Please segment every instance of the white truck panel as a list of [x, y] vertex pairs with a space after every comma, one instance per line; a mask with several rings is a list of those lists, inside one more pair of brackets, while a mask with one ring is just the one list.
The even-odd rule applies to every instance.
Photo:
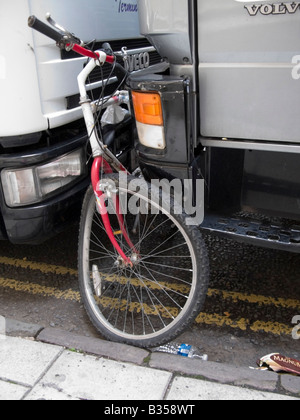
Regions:
[[[290, 0], [285, 2], [265, 0], [258, 1], [252, 0], [197, 0], [197, 48], [199, 92], [201, 136], [211, 138], [246, 139], [295, 143], [300, 143], [300, 121], [299, 117], [300, 99], [300, 2]], [[150, 38], [162, 57], [167, 57], [171, 64], [171, 70], [176, 74], [190, 74], [190, 67], [185, 64], [191, 64], [190, 54], [192, 46], [189, 36], [190, 23], [188, 19], [189, 7], [194, 5], [186, 0], [138, 0], [142, 34]]]
[[141, 33], [147, 36], [154, 45], [159, 53], [163, 57], [167, 57], [168, 61], [173, 64], [179, 64], [192, 62], [189, 38], [189, 27], [188, 4], [188, 0], [141, 0], [138, 1]]
[[1, 94], [0, 109], [0, 137], [23, 135], [44, 130], [48, 128], [48, 121], [42, 113], [39, 89], [39, 85], [35, 55], [32, 47], [33, 45], [32, 32], [26, 27], [26, 18], [30, 13], [27, 1], [21, 0], [11, 0], [6, 2], [2, 1], [0, 4], [0, 38], [2, 41], [0, 45], [0, 90]]
[[294, 60], [300, 53], [300, 2], [278, 2], [264, 1], [258, 2], [243, 0], [198, 0], [198, 19], [200, 104], [201, 134], [206, 137], [261, 140], [300, 143], [300, 122], [299, 118], [300, 96], [300, 81], [293, 78]]
[[[109, 41], [120, 39], [138, 38], [140, 35], [136, 0], [125, 3], [121, 1], [101, 0], [84, 1], [78, 0], [29, 0], [31, 14], [43, 19], [47, 12], [51, 13], [53, 18], [67, 29], [73, 32], [85, 42], [96, 39], [98, 41]], [[82, 69], [87, 58], [81, 58], [69, 60], [61, 60], [59, 51], [53, 42], [35, 31], [34, 38], [35, 50], [37, 61], [41, 97], [42, 111], [49, 121], [49, 127], [54, 128], [73, 121], [83, 114], [80, 108], [70, 111], [66, 110], [66, 102], [65, 98], [78, 93], [77, 76]]]
[[140, 37], [139, 25], [136, 0], [87, 0], [11, 0], [0, 5], [0, 38], [7, 41], [0, 44], [0, 84], [1, 98], [5, 98], [0, 105], [0, 137], [4, 137], [28, 134], [67, 124], [82, 117], [81, 109], [67, 110], [65, 98], [78, 93], [77, 76], [82, 69], [86, 59], [82, 58], [67, 60], [61, 60], [61, 53], [53, 41], [27, 27], [27, 20], [30, 15], [35, 15], [40, 19], [45, 21], [45, 16], [48, 11], [55, 20], [86, 42], [93, 40], [101, 41], [124, 40]]

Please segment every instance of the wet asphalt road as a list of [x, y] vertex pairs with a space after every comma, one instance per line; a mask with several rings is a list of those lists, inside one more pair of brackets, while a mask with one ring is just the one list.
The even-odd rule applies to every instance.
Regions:
[[[288, 356], [300, 359], [300, 340], [293, 339], [292, 332], [295, 327], [292, 323], [294, 317], [300, 314], [300, 255], [274, 250], [260, 248], [206, 235], [205, 239], [209, 250], [211, 265], [211, 277], [209, 293], [205, 306], [194, 325], [177, 340], [196, 345], [209, 356], [209, 360], [249, 366], [254, 366], [257, 359], [271, 352], [280, 352]], [[39, 324], [43, 326], [57, 328], [83, 335], [99, 337], [84, 311], [80, 299], [77, 282], [77, 248], [78, 226], [74, 226], [66, 232], [40, 246], [14, 246], [4, 242], [0, 243], [0, 315], [26, 322]]]

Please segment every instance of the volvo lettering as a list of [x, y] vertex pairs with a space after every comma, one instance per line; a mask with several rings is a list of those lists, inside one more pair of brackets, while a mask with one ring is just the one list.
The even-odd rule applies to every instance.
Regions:
[[291, 3], [279, 3], [271, 4], [255, 5], [255, 4], [251, 6], [246, 5], [245, 8], [248, 12], [250, 16], [256, 16], [260, 11], [260, 14], [265, 15], [273, 15], [294, 14], [300, 10], [300, 2], [295, 2]]

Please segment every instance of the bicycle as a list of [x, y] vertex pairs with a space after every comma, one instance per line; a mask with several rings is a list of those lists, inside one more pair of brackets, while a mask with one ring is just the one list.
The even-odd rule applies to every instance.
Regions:
[[96, 126], [95, 121], [110, 104], [125, 104], [131, 110], [129, 90], [119, 91], [105, 98], [103, 92], [96, 104], [91, 102], [86, 90], [85, 83], [89, 74], [98, 66], [102, 66], [107, 63], [123, 69], [124, 75], [121, 86], [127, 77], [127, 72], [117, 63], [115, 55], [106, 44], [106, 50], [93, 51], [84, 46], [81, 40], [57, 24], [48, 14], [47, 19], [52, 27], [31, 16], [28, 21], [29, 26], [54, 40], [59, 48], [74, 51], [90, 59], [78, 77], [80, 100], [93, 158], [91, 173], [92, 183], [86, 194], [83, 204], [80, 225], [78, 255], [79, 281], [80, 290], [84, 306], [94, 326], [106, 339], [142, 347], [154, 347], [170, 341], [186, 329], [195, 319], [203, 307], [208, 288], [209, 266], [206, 248], [199, 229], [186, 223], [186, 215], [178, 207], [176, 200], [141, 178], [132, 176], [112, 152], [103, 142], [101, 131]]

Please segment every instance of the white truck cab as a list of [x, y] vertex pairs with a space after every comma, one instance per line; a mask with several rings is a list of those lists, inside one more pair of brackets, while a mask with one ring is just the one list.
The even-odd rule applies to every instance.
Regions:
[[[77, 77], [87, 60], [73, 53], [62, 52], [50, 39], [29, 28], [27, 22], [29, 15], [35, 15], [46, 22], [46, 13], [50, 13], [54, 19], [79, 37], [85, 42], [94, 41], [95, 49], [101, 47], [103, 42], [109, 42], [115, 51], [119, 51], [124, 46], [128, 47], [132, 72], [159, 62], [158, 56], [149, 45], [146, 39], [140, 36], [137, 0], [11, 0], [0, 4], [0, 36], [2, 40], [0, 47], [0, 218], [0, 238], [7, 239], [14, 243], [37, 243], [63, 229], [66, 223], [77, 217], [83, 195], [89, 182], [86, 160], [86, 132], [79, 103]], [[88, 89], [98, 96], [101, 91], [102, 77], [99, 72], [94, 74], [89, 83]], [[107, 83], [114, 90], [118, 84], [118, 80], [114, 75]], [[104, 78], [110, 74], [110, 69], [104, 74]]]
[[[0, 138], [6, 137], [30, 134], [61, 126], [77, 120], [82, 116], [79, 104], [76, 108], [71, 110], [67, 109], [66, 98], [78, 93], [77, 76], [86, 60], [83, 56], [69, 59], [67, 53], [62, 60], [61, 52], [51, 40], [35, 31], [31, 30], [27, 25], [28, 16], [32, 14], [44, 19], [47, 12], [51, 12], [53, 18], [81, 37], [86, 42], [96, 39], [98, 41], [135, 39], [140, 37], [136, 0], [132, 2], [132, 7], [126, 9], [123, 3], [109, 0], [91, 0], [87, 2], [75, 0], [13, 0], [1, 5], [0, 22], [0, 30], [4, 41], [0, 47], [1, 67], [0, 75], [1, 97], [6, 99], [0, 103]], [[101, 85], [99, 81], [93, 87]]]

